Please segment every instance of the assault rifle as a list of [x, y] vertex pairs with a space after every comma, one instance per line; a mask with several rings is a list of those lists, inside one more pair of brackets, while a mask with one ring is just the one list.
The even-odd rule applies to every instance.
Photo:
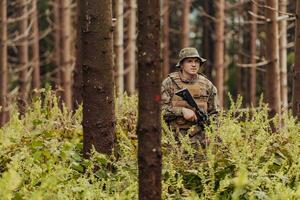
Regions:
[[195, 113], [197, 117], [197, 124], [201, 126], [204, 125], [202, 124], [208, 120], [208, 116], [206, 112], [201, 108], [198, 107], [195, 100], [187, 88], [184, 88], [174, 93], [177, 94], [175, 95], [182, 97], [182, 99], [186, 101], [189, 105], [195, 109]]

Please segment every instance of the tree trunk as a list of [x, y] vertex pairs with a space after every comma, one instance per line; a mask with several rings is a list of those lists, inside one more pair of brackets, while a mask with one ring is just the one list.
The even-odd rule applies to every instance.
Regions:
[[184, 0], [183, 8], [182, 21], [183, 19], [182, 26], [182, 48], [190, 46], [189, 45], [189, 34], [190, 28], [189, 17], [191, 4], [191, 0]]
[[215, 49], [214, 53], [215, 57], [214, 62], [215, 62], [216, 74], [215, 83], [218, 90], [219, 104], [222, 108], [224, 99], [223, 95], [224, 91], [224, 40], [224, 12], [224, 7], [225, 3], [224, 0], [216, 0], [215, 3], [216, 8], [215, 37]]
[[[288, 93], [287, 74], [287, 21], [285, 20], [283, 20], [279, 22], [279, 36], [280, 34], [279, 41], [279, 49], [280, 57], [279, 55], [280, 61], [280, 68], [281, 96], [281, 103], [284, 109], [288, 107]], [[279, 8], [280, 12], [285, 13], [287, 12], [287, 0], [280, 0], [279, 3]]]
[[[241, 52], [242, 56], [242, 63], [250, 63], [251, 61], [251, 43], [252, 45], [251, 36], [252, 32], [251, 27], [252, 29], [251, 25], [247, 24], [243, 24], [242, 27], [242, 48]], [[250, 84], [250, 72], [251, 68], [241, 68], [241, 84], [242, 90], [241, 90], [243, 98], [243, 104], [245, 107], [249, 107], [251, 103]], [[248, 12], [251, 8], [249, 3], [245, 3], [242, 7], [242, 17], [243, 21], [250, 21], [250, 16]]]
[[279, 72], [280, 74], [279, 67], [279, 50], [278, 33], [277, 12], [272, 9], [278, 10], [278, 4], [276, 0], [266, 0], [266, 6], [271, 7], [265, 9], [266, 18], [268, 20], [266, 28], [266, 59], [270, 62], [267, 66], [266, 74], [267, 88], [266, 95], [267, 101], [269, 105], [270, 111], [270, 117], [273, 117], [276, 113], [280, 115], [280, 79]]
[[33, 36], [32, 55], [32, 65], [33, 69], [32, 84], [32, 88], [35, 89], [39, 89], [40, 87], [40, 74], [39, 47], [39, 32], [38, 19], [38, 15], [37, 0], [33, 0], [32, 3], [33, 3], [34, 11], [32, 15], [33, 29]]
[[[214, 28], [212, 24], [212, 20], [205, 16], [204, 15], [203, 24], [203, 55], [207, 60], [205, 64], [205, 69], [204, 67], [205, 74], [211, 81], [212, 79], [212, 74], [214, 58], [214, 43], [212, 37]], [[213, 16], [213, 11], [212, 4], [210, 0], [205, 0], [203, 1], [204, 5], [204, 8], [205, 12], [212, 16]]]
[[166, 78], [169, 73], [170, 69], [170, 62], [169, 58], [170, 54], [169, 49], [169, 34], [170, 30], [169, 23], [169, 0], [163, 0], [163, 37], [163, 78]]
[[[256, 17], [258, 11], [257, 6], [254, 2], [252, 2], [250, 3], [251, 7], [251, 11], [255, 16], [251, 15], [250, 20], [251, 21], [252, 21], [250, 28], [250, 62], [251, 64], [255, 64], [256, 62], [256, 49], [257, 31], [257, 23]], [[250, 78], [249, 88], [250, 96], [250, 102], [254, 107], [256, 104], [256, 69], [257, 68], [254, 67], [250, 68], [250, 74], [249, 72]]]
[[93, 145], [97, 151], [108, 154], [112, 153], [115, 137], [114, 131], [115, 127], [114, 100], [114, 89], [113, 66], [113, 43], [112, 39], [113, 35], [112, 30], [112, 4], [111, 0], [104, 0], [100, 2], [97, 0], [86, 0], [80, 11], [81, 18], [82, 42], [82, 49], [85, 49], [82, 53], [83, 97], [83, 127], [84, 135], [83, 148], [85, 156], [88, 157]]
[[123, 44], [124, 36], [123, 24], [124, 18], [123, 10], [124, 6], [124, 1], [122, 0], [116, 0], [114, 4], [116, 21], [114, 37], [115, 55], [115, 71], [117, 72], [116, 81], [116, 85], [117, 95], [119, 98], [119, 104], [121, 101], [121, 97], [124, 91], [124, 42]]
[[56, 70], [55, 77], [55, 82], [56, 88], [61, 89], [61, 50], [61, 44], [60, 46], [61, 40], [61, 19], [60, 14], [61, 16], [60, 9], [60, 0], [54, 0], [53, 8], [54, 22], [54, 61]]
[[81, 27], [80, 20], [81, 22], [80, 16], [81, 18], [80, 11], [80, 7], [82, 7], [82, 1], [80, 0], [78, 0], [76, 1], [77, 5], [77, 9], [76, 7], [77, 12], [77, 16], [76, 27], [77, 28], [76, 35], [76, 43], [75, 45], [76, 53], [74, 73], [73, 96], [73, 108], [76, 109], [78, 108], [78, 104], [79, 106], [82, 102], [82, 93], [81, 95], [82, 89], [82, 72], [81, 68], [82, 64], [82, 46], [81, 39], [82, 41], [81, 34]]
[[63, 93], [62, 98], [67, 108], [72, 109], [72, 51], [71, 47], [72, 41], [72, 35], [71, 37], [72, 31], [71, 10], [71, 5], [72, 1], [70, 0], [60, 0], [60, 14], [61, 28], [60, 26], [61, 32], [61, 36], [60, 40], [61, 46], [61, 57], [60, 55], [61, 61], [61, 66], [60, 64], [61, 72], [61, 83], [63, 91]]
[[293, 81], [293, 95], [292, 99], [293, 115], [298, 118], [298, 122], [300, 119], [300, 17], [299, 19], [300, 13], [300, 0], [297, 1], [296, 12], [296, 16], [298, 16], [296, 19], [295, 38], [295, 61]]
[[129, 71], [126, 75], [126, 90], [130, 95], [134, 94], [136, 88], [135, 84], [136, 80], [136, 35], [136, 6], [137, 8], [136, 0], [129, 0], [129, 8], [130, 10], [128, 26], [128, 51], [126, 55], [126, 59], [128, 63], [127, 68], [128, 66]]
[[8, 77], [7, 56], [7, 4], [6, 0], [2, 0], [1, 2], [0, 0], [0, 107], [1, 105], [0, 114], [0, 127], [2, 127], [8, 120], [8, 113], [7, 109], [8, 103]]
[[28, 34], [27, 30], [28, 26], [27, 1], [25, 0], [18, 0], [19, 4], [17, 5], [19, 9], [19, 16], [23, 18], [20, 20], [18, 25], [19, 31], [20, 34], [24, 34], [24, 37], [18, 41], [20, 42], [18, 46], [18, 58], [20, 66], [19, 81], [20, 82], [19, 89], [18, 103], [19, 109], [21, 116], [25, 114], [26, 105], [28, 90], [29, 83], [28, 82], [28, 64], [29, 60], [28, 55]]
[[138, 155], [139, 177], [139, 199], [144, 200], [148, 199], [155, 200], [161, 199], [161, 173], [162, 163], [161, 159], [162, 155], [161, 150], [161, 116], [160, 101], [161, 79], [161, 73], [160, 38], [160, 0], [138, 0], [138, 27], [139, 33], [137, 41], [138, 43], [138, 86], [139, 92], [138, 115], [137, 136], [138, 134]]

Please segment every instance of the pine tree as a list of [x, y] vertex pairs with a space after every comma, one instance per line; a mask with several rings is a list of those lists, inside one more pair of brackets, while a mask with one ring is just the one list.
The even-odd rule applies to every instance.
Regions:
[[112, 4], [111, 0], [104, 0], [100, 2], [97, 0], [86, 0], [84, 4], [80, 7], [81, 22], [82, 38], [82, 47], [85, 51], [82, 51], [82, 65], [83, 87], [83, 125], [84, 137], [83, 146], [84, 154], [88, 157], [93, 145], [97, 151], [109, 154], [113, 151], [115, 136], [114, 132], [115, 128], [114, 99], [113, 57], [113, 49], [112, 8]]
[[39, 44], [39, 34], [38, 17], [38, 13], [37, 0], [32, 0], [33, 12], [31, 18], [32, 18], [33, 28], [32, 35], [33, 35], [32, 54], [32, 65], [33, 69], [32, 82], [32, 88], [35, 89], [39, 89], [40, 87], [40, 71]]
[[279, 62], [279, 51], [278, 32], [278, 28], [277, 17], [278, 15], [276, 11], [278, 8], [278, 2], [275, 0], [267, 0], [266, 3], [267, 8], [265, 9], [265, 13], [267, 21], [266, 30], [266, 59], [270, 62], [267, 66], [266, 75], [266, 81], [267, 85], [266, 96], [267, 103], [269, 104], [270, 110], [270, 118], [276, 114], [280, 114], [280, 85]]
[[[294, 116], [298, 118], [299, 121], [300, 119], [300, 21], [299, 17], [297, 17], [296, 20], [295, 39], [295, 61], [293, 81], [293, 93], [292, 102], [293, 112]], [[297, 1], [296, 12], [296, 16], [299, 16], [300, 16], [300, 0]]]
[[6, 0], [2, 0], [1, 2], [0, 0], [0, 107], [1, 105], [0, 114], [0, 127], [4, 125], [7, 122], [8, 118], [7, 106], [8, 104], [8, 77], [7, 56], [7, 2]]
[[138, 0], [138, 30], [139, 32], [137, 41], [138, 47], [138, 89], [139, 93], [137, 134], [138, 136], [138, 156], [139, 178], [139, 199], [144, 200], [148, 199], [155, 200], [161, 199], [161, 170], [162, 164], [161, 158], [162, 154], [161, 149], [161, 116], [160, 101], [161, 79], [160, 34], [160, 0]]
[[219, 101], [219, 105], [223, 107], [224, 96], [223, 98], [224, 88], [224, 38], [224, 22], [225, 18], [224, 11], [225, 1], [223, 0], [217, 0], [215, 1], [214, 1], [216, 8], [215, 34], [215, 41], [214, 62], [214, 66], [216, 69], [216, 71], [215, 84], [218, 90]]

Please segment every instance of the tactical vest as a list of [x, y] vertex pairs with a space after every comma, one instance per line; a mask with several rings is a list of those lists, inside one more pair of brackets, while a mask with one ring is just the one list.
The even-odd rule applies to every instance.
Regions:
[[[174, 73], [170, 75], [169, 76], [175, 85], [176, 90], [175, 88], [174, 94], [178, 89], [179, 90], [183, 88], [187, 88], [188, 89], [195, 100], [199, 108], [201, 108], [206, 112], [207, 112], [208, 102], [208, 91], [205, 83], [202, 83], [201, 81], [194, 83], [186, 83], [182, 81], [178, 73]], [[170, 122], [171, 127], [177, 127], [181, 128], [186, 129], [190, 128], [194, 123], [186, 120], [182, 117], [177, 117], [174, 121]], [[172, 99], [171, 100], [171, 105], [174, 107], [183, 107], [188, 108], [194, 110], [190, 105], [180, 97], [176, 95], [173, 95]]]

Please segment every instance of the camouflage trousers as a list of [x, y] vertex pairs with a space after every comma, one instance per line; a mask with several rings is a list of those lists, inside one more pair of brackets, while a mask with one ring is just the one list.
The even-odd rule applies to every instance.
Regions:
[[174, 135], [175, 138], [178, 143], [180, 143], [179, 135], [184, 136], [184, 137], [188, 135], [191, 145], [196, 148], [199, 148], [200, 146], [204, 148], [209, 144], [209, 141], [205, 134], [204, 130], [202, 129], [198, 126], [193, 126], [188, 129], [183, 129], [178, 127], [170, 129], [173, 131]]

